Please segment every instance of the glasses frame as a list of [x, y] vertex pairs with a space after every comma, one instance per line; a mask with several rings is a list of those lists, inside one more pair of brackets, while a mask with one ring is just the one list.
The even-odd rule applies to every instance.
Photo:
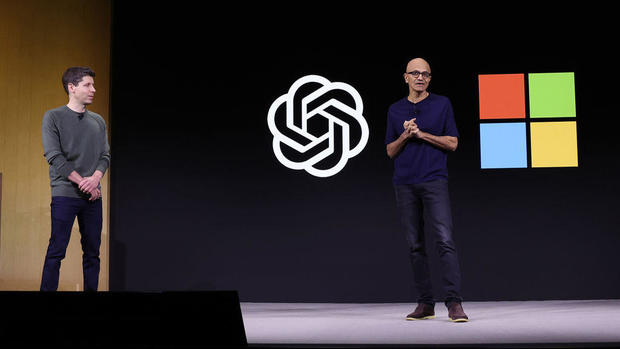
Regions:
[[[431, 78], [432, 74], [429, 72], [425, 71], [421, 72], [416, 70], [409, 72], [406, 73], [411, 75], [415, 78], [417, 78], [421, 75], [423, 79], [427, 79]], [[427, 74], [426, 76], [424, 75]]]

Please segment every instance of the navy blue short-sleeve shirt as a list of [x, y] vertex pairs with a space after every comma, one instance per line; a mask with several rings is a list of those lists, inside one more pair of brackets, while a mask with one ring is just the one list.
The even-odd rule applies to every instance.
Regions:
[[[459, 137], [450, 100], [446, 97], [430, 93], [426, 98], [417, 103], [410, 102], [406, 97], [396, 102], [389, 107], [387, 119], [387, 126], [385, 142], [386, 145], [396, 140], [404, 131], [403, 122], [416, 117], [416, 123], [421, 131], [437, 136], [448, 136]], [[448, 179], [447, 160], [447, 152], [422, 140], [412, 137], [394, 159], [394, 169], [393, 184], [414, 184], [426, 182], [440, 178]]]

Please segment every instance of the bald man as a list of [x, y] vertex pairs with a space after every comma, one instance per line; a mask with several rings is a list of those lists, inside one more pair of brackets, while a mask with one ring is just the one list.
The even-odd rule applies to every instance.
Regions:
[[456, 150], [459, 136], [455, 122], [452, 106], [448, 98], [427, 91], [431, 78], [431, 70], [428, 62], [421, 58], [416, 58], [408, 62], [403, 78], [408, 87], [408, 96], [397, 101], [389, 107], [385, 142], [388, 156], [394, 160], [394, 173], [393, 180], [397, 204], [409, 246], [409, 253], [414, 275], [414, 285], [418, 293], [417, 306], [414, 311], [406, 316], [406, 320], [421, 320], [435, 318], [435, 300], [433, 294], [425, 244], [425, 230], [434, 235], [441, 268], [443, 285], [446, 297], [444, 302], [447, 308], [450, 320], [454, 322], [467, 322], [468, 318], [461, 305], [460, 287], [461, 279], [456, 248], [452, 236], [453, 228], [448, 186], [447, 154]]

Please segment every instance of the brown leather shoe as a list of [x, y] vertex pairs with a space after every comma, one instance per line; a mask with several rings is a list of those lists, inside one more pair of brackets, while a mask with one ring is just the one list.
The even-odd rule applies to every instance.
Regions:
[[434, 307], [433, 305], [423, 303], [419, 303], [416, 308], [413, 312], [407, 315], [406, 320], [423, 320], [435, 318]]
[[448, 315], [451, 321], [454, 322], [467, 322], [469, 321], [467, 316], [464, 311], [461, 304], [457, 302], [452, 302], [448, 304]]

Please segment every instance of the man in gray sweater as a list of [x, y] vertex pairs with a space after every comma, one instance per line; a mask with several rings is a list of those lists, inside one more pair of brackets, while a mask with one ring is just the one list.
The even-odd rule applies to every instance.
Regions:
[[62, 79], [63, 86], [69, 98], [68, 104], [48, 111], [44, 114], [42, 125], [42, 140], [45, 157], [50, 166], [49, 171], [52, 197], [51, 204], [51, 234], [42, 274], [41, 291], [57, 291], [61, 261], [65, 256], [75, 218], [77, 217], [80, 232], [83, 255], [84, 291], [97, 291], [100, 266], [99, 252], [102, 226], [101, 180], [110, 163], [110, 155], [105, 122], [101, 116], [85, 108], [92, 103], [95, 94], [94, 81], [95, 73], [88, 67], [71, 67], [64, 72]]

